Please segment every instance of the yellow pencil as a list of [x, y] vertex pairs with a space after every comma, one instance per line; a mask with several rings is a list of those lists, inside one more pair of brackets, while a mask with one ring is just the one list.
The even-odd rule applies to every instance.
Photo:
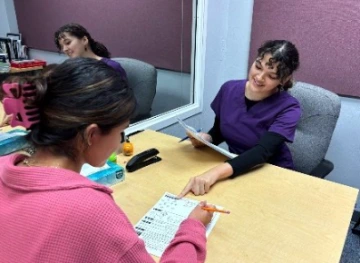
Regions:
[[203, 206], [205, 207], [202, 207], [202, 209], [207, 211], [214, 212], [218, 212], [223, 213], [230, 214], [230, 211], [226, 210], [219, 209], [210, 207]]

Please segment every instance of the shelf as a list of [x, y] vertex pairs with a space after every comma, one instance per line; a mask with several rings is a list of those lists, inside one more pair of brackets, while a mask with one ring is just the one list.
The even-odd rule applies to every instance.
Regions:
[[8, 72], [0, 72], [0, 76], [2, 73], [3, 75], [15, 73], [29, 72], [34, 71], [42, 70], [43, 68], [42, 66], [38, 66], [38, 67], [21, 68], [17, 69], [18, 68], [10, 68], [12, 69]]

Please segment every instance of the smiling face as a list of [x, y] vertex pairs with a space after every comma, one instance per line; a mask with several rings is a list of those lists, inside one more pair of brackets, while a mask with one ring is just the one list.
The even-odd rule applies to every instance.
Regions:
[[62, 33], [61, 37], [59, 40], [59, 44], [61, 51], [71, 58], [79, 57], [83, 57], [85, 52], [86, 52], [86, 48], [88, 45], [88, 41], [87, 37], [84, 36], [84, 37], [80, 39], [66, 32]]
[[[278, 76], [277, 72], [278, 68], [277, 69], [278, 63], [271, 61], [272, 57], [270, 53], [266, 53], [263, 58], [260, 57], [255, 60], [250, 69], [248, 79], [249, 79], [248, 86], [248, 91], [252, 94], [256, 95], [256, 97], [260, 97], [264, 98], [269, 96], [274, 93], [278, 90], [278, 86], [283, 84], [283, 83]], [[291, 78], [289, 75], [284, 82]]]

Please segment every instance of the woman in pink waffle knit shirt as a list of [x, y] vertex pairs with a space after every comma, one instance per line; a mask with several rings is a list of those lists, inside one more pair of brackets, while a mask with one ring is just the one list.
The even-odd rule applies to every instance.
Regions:
[[[119, 145], [121, 134], [129, 124], [129, 120], [135, 109], [135, 99], [132, 91], [118, 72], [100, 61], [88, 58], [73, 58], [55, 67], [49, 75], [35, 79], [24, 79], [17, 83], [3, 84], [1, 90], [4, 106], [13, 110], [12, 124], [25, 126], [29, 131], [28, 139], [35, 146], [36, 152], [30, 156], [14, 154], [0, 158], [0, 263], [45, 262], [155, 262], [145, 249], [144, 242], [138, 237], [126, 215], [115, 203], [111, 195], [112, 190], [89, 180], [79, 174], [82, 165], [87, 162], [93, 166], [102, 166]], [[182, 222], [174, 238], [163, 254], [159, 262], [204, 262], [206, 254], [206, 244], [205, 227], [211, 220], [213, 214], [201, 209], [202, 203], [190, 213], [189, 218]]]

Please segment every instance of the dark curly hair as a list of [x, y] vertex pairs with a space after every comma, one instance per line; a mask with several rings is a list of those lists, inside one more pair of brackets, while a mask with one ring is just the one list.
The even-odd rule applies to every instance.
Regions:
[[[277, 63], [277, 76], [282, 82], [288, 77], [296, 70], [298, 69], [300, 64], [299, 59], [299, 54], [297, 49], [294, 44], [288, 41], [284, 40], [271, 40], [265, 42], [258, 50], [257, 59], [263, 59], [266, 54], [270, 54], [271, 58], [268, 63], [270, 67], [272, 64]], [[286, 90], [290, 89], [293, 85], [292, 80], [289, 80], [280, 87], [281, 89]]]

